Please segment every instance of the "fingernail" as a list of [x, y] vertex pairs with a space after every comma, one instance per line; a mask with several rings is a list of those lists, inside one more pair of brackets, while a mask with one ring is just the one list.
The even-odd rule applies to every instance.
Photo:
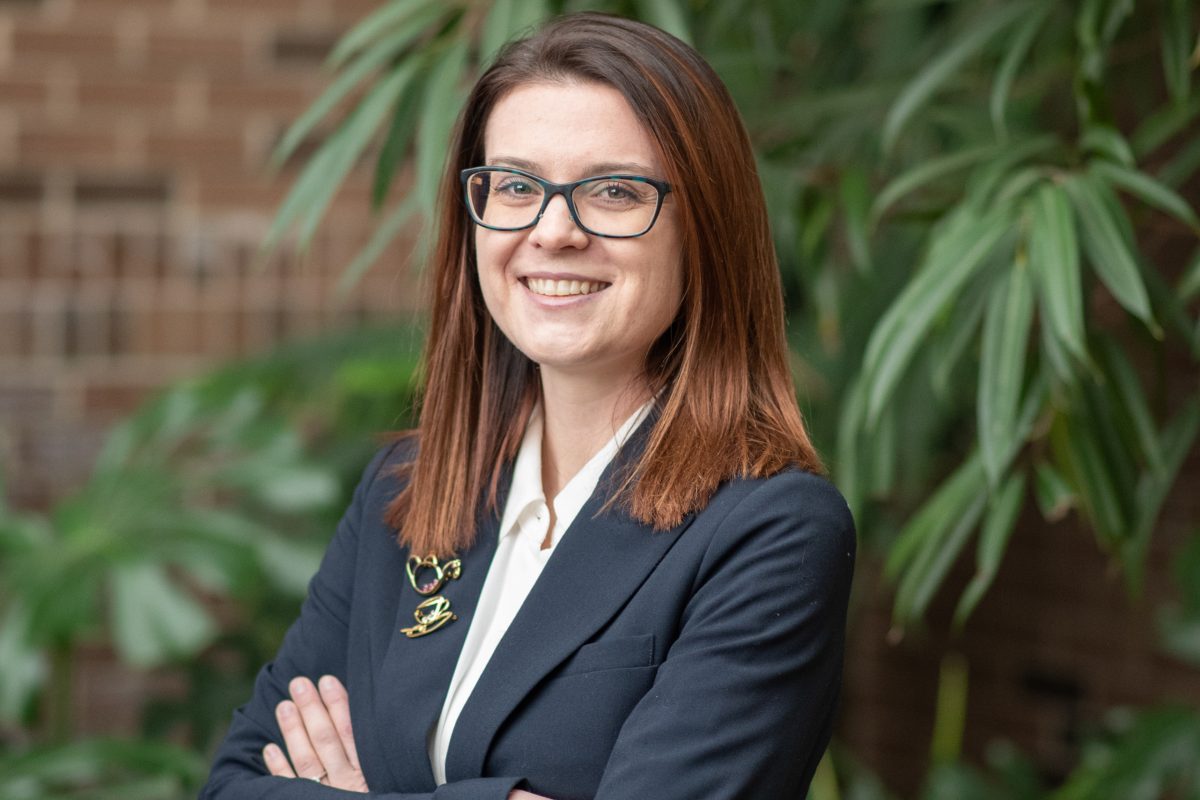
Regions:
[[264, 749], [264, 755], [266, 758], [275, 759], [278, 755], [279, 750], [277, 746], [273, 744], [268, 744]]
[[289, 717], [295, 713], [295, 706], [291, 703], [286, 701], [279, 704], [278, 711], [281, 716]]
[[335, 688], [336, 680], [331, 675], [325, 675], [320, 678], [319, 684], [321, 689], [329, 692]]
[[308, 682], [301, 678], [295, 678], [290, 685], [291, 693], [294, 695], [304, 695], [308, 690]]

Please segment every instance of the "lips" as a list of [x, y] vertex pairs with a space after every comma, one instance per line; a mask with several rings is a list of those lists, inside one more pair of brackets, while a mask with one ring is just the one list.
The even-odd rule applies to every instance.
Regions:
[[611, 284], [606, 282], [593, 280], [563, 279], [532, 277], [526, 277], [521, 280], [531, 292], [538, 295], [556, 297], [593, 294], [606, 288]]

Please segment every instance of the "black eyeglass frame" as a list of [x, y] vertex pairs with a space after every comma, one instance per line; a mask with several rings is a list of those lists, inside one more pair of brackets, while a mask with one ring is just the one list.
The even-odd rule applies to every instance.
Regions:
[[[512, 167], [482, 166], [462, 170], [460, 176], [463, 192], [462, 198], [470, 217], [474, 223], [488, 229], [505, 232], [525, 230], [537, 225], [552, 198], [557, 195], [563, 195], [572, 221], [587, 234], [605, 238], [624, 239], [641, 237], [653, 228], [661, 211], [663, 201], [672, 188], [667, 182], [639, 175], [617, 174], [598, 175], [563, 184], [553, 183], [527, 171]], [[572, 197], [573, 191], [583, 184], [609, 179], [636, 181], [653, 186], [657, 191], [657, 200], [654, 212], [647, 225], [642, 231], [632, 234], [606, 234], [593, 230], [582, 222]], [[476, 214], [471, 204], [469, 181], [472, 176], [484, 172], [501, 172], [515, 174], [528, 179], [539, 185], [544, 192], [541, 206], [531, 222], [525, 225], [516, 227], [501, 227], [484, 223]]]

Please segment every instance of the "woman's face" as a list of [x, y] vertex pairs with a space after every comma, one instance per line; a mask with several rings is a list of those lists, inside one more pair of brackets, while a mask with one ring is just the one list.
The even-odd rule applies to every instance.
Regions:
[[[522, 231], [502, 232], [475, 226], [475, 241], [479, 278], [487, 308], [500, 329], [518, 349], [548, 372], [627, 381], [641, 374], [648, 349], [674, 319], [682, 298], [681, 237], [676, 204], [668, 193], [654, 227], [640, 238], [612, 239], [587, 234], [574, 223], [562, 195], [553, 197], [537, 225]], [[620, 92], [603, 84], [532, 83], [511, 90], [496, 103], [487, 122], [484, 138], [486, 165], [516, 167], [555, 183], [565, 183], [609, 173], [633, 174], [664, 180], [664, 173], [654, 145]]]

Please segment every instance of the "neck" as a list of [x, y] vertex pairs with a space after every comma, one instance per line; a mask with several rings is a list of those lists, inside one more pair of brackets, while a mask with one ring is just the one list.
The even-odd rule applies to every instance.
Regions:
[[650, 398], [650, 391], [641, 378], [623, 381], [573, 376], [566, 378], [544, 370], [541, 381], [543, 417], [542, 460], [543, 492], [551, 501], [562, 488], [613, 436], [620, 425]]

